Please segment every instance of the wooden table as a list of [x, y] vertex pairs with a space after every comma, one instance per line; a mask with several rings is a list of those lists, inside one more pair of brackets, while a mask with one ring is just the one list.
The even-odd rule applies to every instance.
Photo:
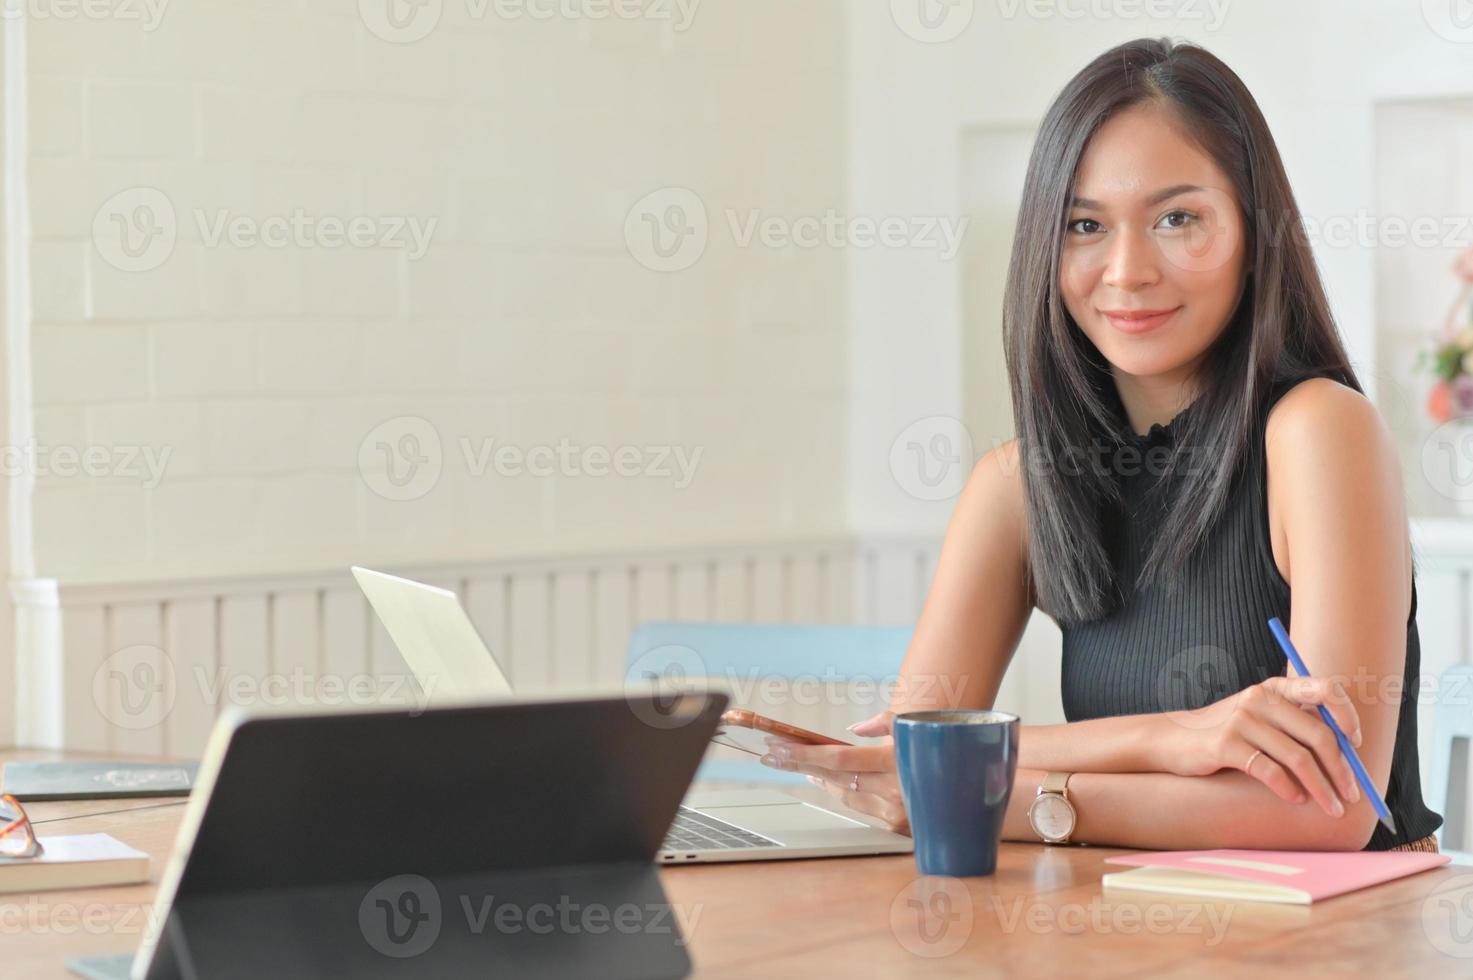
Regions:
[[[1116, 849], [1005, 843], [994, 876], [970, 879], [920, 879], [909, 856], [693, 866], [663, 869], [664, 885], [686, 932], [699, 977], [888, 977], [901, 975], [1165, 977], [1254, 976], [1293, 971], [1296, 977], [1347, 976], [1410, 977], [1473, 976], [1473, 868], [1445, 867], [1305, 908], [1255, 903], [1219, 903], [1101, 890], [1099, 879]], [[151, 905], [155, 885], [0, 896], [0, 977], [64, 977], [67, 957], [125, 952], [137, 944]], [[40, 803], [27, 807], [44, 835], [106, 832], [153, 856], [154, 882], [162, 870], [183, 814], [182, 803], [130, 799], [122, 802]], [[43, 753], [0, 752], [0, 760], [48, 757]]]

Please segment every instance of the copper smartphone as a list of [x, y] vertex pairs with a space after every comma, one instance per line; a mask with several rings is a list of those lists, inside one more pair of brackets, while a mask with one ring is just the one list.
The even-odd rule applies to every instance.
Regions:
[[847, 745], [851, 744], [743, 709], [731, 709], [722, 713], [719, 726], [713, 738], [713, 742], [755, 755], [764, 755], [768, 753], [767, 737], [775, 736], [811, 745]]

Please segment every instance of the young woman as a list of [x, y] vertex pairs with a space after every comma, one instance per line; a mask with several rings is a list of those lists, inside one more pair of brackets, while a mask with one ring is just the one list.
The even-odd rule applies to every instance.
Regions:
[[[955, 508], [930, 593], [903, 664], [893, 710], [989, 707], [1034, 606], [1052, 616], [1063, 633], [1062, 694], [1067, 724], [1024, 727], [1004, 838], [1170, 849], [1229, 847], [1332, 850], [1434, 849], [1440, 818], [1421, 801], [1416, 740], [1418, 641], [1413, 567], [1397, 454], [1385, 425], [1363, 393], [1337, 334], [1276, 145], [1252, 96], [1232, 70], [1200, 47], [1152, 39], [1129, 42], [1101, 55], [1068, 83], [1042, 121], [1028, 168], [1007, 285], [1003, 327], [1018, 438], [981, 458]], [[828, 749], [775, 741], [767, 764], [802, 771], [854, 808], [906, 829], [889, 738], [865, 746]], [[1380, 825], [1316, 709], [1325, 704], [1350, 738], [1394, 816], [1395, 834]], [[1293, 677], [1266, 624], [1272, 615], [1284, 621], [1314, 676]], [[855, 727], [860, 736], [887, 736], [888, 713]], [[928, 691], [961, 692], [952, 705], [905, 696]]]

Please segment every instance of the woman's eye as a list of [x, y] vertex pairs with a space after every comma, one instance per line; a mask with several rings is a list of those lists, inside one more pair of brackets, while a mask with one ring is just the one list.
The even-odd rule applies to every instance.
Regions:
[[[1100, 226], [1098, 222], [1093, 219], [1083, 218], [1067, 223], [1066, 230], [1072, 233], [1079, 234], [1090, 234], [1099, 230]], [[1080, 226], [1091, 226], [1086, 228]]]
[[1181, 210], [1173, 210], [1164, 215], [1161, 219], [1160, 223], [1171, 229], [1179, 229], [1196, 220], [1196, 216], [1189, 212]]

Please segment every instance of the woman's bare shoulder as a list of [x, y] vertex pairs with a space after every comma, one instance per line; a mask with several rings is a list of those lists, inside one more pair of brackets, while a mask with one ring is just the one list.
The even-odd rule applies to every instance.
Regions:
[[1022, 510], [1025, 499], [1025, 489], [1023, 479], [1023, 455], [1019, 439], [1014, 438], [997, 445], [979, 458], [974, 468], [972, 479], [980, 484], [989, 501], [995, 505], [1004, 504]]
[[969, 530], [993, 545], [1005, 542], [1015, 544], [1026, 561], [1027, 550], [1027, 513], [1024, 480], [1024, 456], [1018, 439], [1014, 438], [999, 444], [981, 456], [976, 463], [958, 502], [955, 522], [964, 523]]
[[1270, 533], [1276, 562], [1285, 579], [1291, 582], [1296, 548], [1324, 547], [1328, 537], [1351, 535], [1363, 544], [1377, 538], [1377, 530], [1388, 540], [1396, 540], [1410, 563], [1400, 463], [1394, 438], [1376, 406], [1362, 393], [1330, 379], [1318, 378], [1299, 383], [1277, 402], [1267, 420], [1265, 435]]

